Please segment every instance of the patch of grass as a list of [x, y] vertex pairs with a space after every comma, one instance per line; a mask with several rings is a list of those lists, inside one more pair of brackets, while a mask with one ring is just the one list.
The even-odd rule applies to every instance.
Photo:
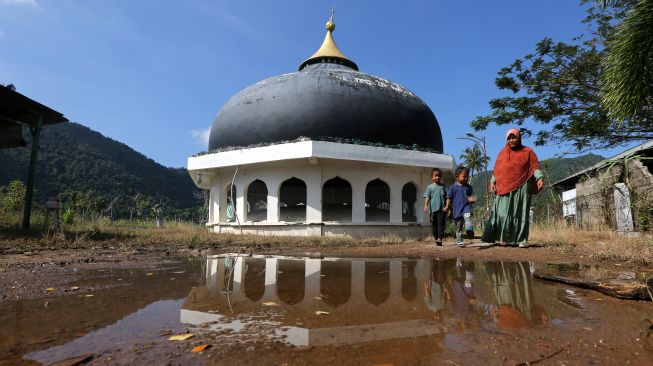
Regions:
[[580, 229], [574, 226], [567, 226], [563, 223], [552, 225], [535, 225], [531, 228], [530, 241], [534, 243], [539, 243], [545, 246], [554, 247], [566, 252], [574, 252], [595, 260], [609, 260], [631, 262], [645, 265], [653, 262], [653, 241], [650, 235], [644, 234], [637, 237], [626, 237], [619, 235], [614, 229], [606, 228], [591, 231]]

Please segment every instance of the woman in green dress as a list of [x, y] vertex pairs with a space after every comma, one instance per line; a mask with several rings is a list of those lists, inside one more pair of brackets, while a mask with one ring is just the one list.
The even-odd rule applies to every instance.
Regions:
[[538, 159], [533, 150], [522, 145], [520, 133], [518, 129], [510, 129], [506, 134], [506, 145], [499, 154], [495, 162], [495, 166], [489, 189], [496, 194], [491, 217], [486, 223], [482, 241], [490, 243], [498, 242], [504, 244], [522, 247], [528, 247], [529, 224], [529, 215], [532, 195], [537, 193], [544, 187], [544, 176], [540, 169]]

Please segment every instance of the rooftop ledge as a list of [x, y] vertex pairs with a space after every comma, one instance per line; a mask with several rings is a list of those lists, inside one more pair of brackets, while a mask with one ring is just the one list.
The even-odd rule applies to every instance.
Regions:
[[454, 158], [450, 155], [437, 153], [386, 147], [382, 147], [323, 141], [306, 140], [266, 146], [246, 148], [205, 154], [188, 158], [188, 171], [238, 166], [250, 164], [272, 162], [296, 159], [331, 159], [347, 161], [359, 161], [417, 167], [436, 167], [453, 170], [455, 166]]

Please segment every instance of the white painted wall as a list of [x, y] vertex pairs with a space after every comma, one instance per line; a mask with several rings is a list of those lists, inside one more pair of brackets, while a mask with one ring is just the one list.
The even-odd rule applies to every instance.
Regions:
[[[286, 180], [294, 177], [303, 180], [307, 187], [306, 208], [306, 223], [322, 223], [322, 187], [325, 182], [337, 176], [349, 182], [352, 188], [352, 223], [365, 223], [365, 188], [368, 183], [377, 178], [387, 183], [390, 189], [390, 222], [399, 224], [402, 220], [402, 189], [405, 184], [411, 182], [417, 186], [416, 209], [417, 222], [428, 225], [428, 218], [422, 212], [422, 193], [430, 182], [430, 169], [435, 166], [451, 173], [455, 166], [453, 158], [447, 155], [353, 145], [307, 141], [297, 143], [285, 144], [253, 149], [246, 149], [206, 155], [189, 159], [189, 171], [196, 181], [201, 174], [203, 180], [202, 185], [211, 189], [209, 225], [215, 225], [226, 222], [227, 189], [233, 178], [236, 191], [236, 212], [241, 223], [247, 223], [246, 197], [248, 185], [257, 179], [265, 183], [268, 191], [267, 203], [268, 207], [266, 223], [279, 223], [279, 193], [281, 184]], [[310, 157], [279, 160], [283, 157], [309, 156]], [[236, 162], [251, 162], [251, 163], [232, 166]], [[234, 178], [237, 167], [239, 171]]]

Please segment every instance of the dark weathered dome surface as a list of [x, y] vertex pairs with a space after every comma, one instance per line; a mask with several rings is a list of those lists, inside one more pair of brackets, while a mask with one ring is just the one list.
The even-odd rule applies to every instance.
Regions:
[[292, 140], [302, 137], [317, 139], [322, 137], [351, 139], [388, 145], [406, 145], [432, 149], [439, 152], [443, 151], [441, 132], [436, 119], [429, 107], [418, 97], [404, 88], [387, 80], [358, 71], [357, 65], [342, 54], [332, 37], [335, 26], [332, 15], [326, 25], [327, 32], [321, 47], [308, 59], [301, 64], [300, 71], [266, 79], [246, 88], [235, 95], [222, 107], [212, 125], [209, 143], [209, 150], [231, 147]]
[[222, 107], [212, 125], [209, 143], [209, 150], [233, 146], [246, 146], [263, 142], [275, 142], [295, 139], [302, 136], [313, 138], [332, 137], [355, 139], [392, 145], [402, 144], [411, 146], [415, 144], [441, 152], [443, 148], [440, 128], [432, 111], [421, 99], [401, 86], [381, 78], [356, 71], [346, 66], [333, 63], [316, 63], [296, 72], [266, 79], [246, 88], [235, 95]]

